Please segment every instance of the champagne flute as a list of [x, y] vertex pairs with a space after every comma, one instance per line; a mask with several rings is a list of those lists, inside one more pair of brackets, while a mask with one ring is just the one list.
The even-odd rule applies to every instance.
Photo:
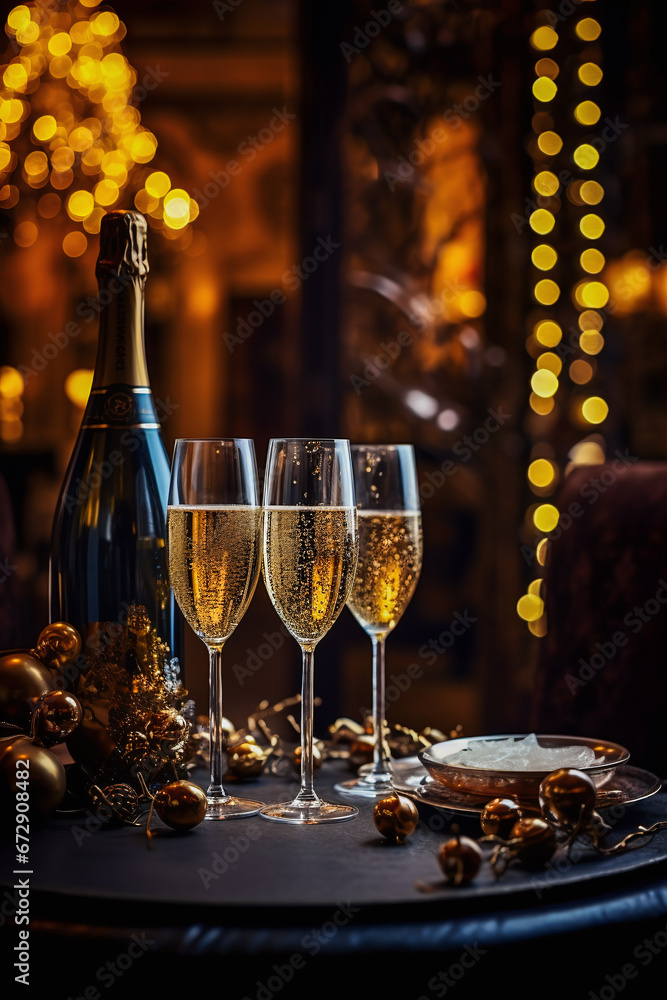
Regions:
[[360, 777], [335, 785], [339, 792], [375, 798], [391, 792], [391, 759], [386, 740], [385, 699], [385, 641], [400, 619], [413, 595], [420, 574], [422, 559], [422, 528], [414, 450], [411, 444], [393, 445], [355, 445], [351, 448], [359, 519], [359, 554], [356, 576], [347, 606], [371, 639], [373, 648], [373, 730], [375, 738], [373, 764], [360, 769]]
[[313, 785], [313, 679], [315, 646], [331, 627], [345, 605], [354, 579], [357, 557], [357, 517], [349, 442], [341, 439], [316, 440], [292, 438], [271, 439], [264, 481], [263, 574], [269, 595], [278, 614], [302, 650], [303, 672], [301, 708], [301, 787], [294, 800], [268, 806], [259, 813], [264, 819], [296, 824], [306, 824], [349, 820], [358, 814], [356, 807], [322, 801], [315, 792]]
[[207, 792], [206, 821], [250, 816], [257, 813], [266, 803], [225, 794], [222, 784], [224, 742], [222, 727], [222, 648], [244, 614], [253, 595], [259, 575], [262, 511], [258, 501], [258, 479], [253, 441], [248, 439], [178, 439], [175, 445], [167, 513], [169, 576], [176, 598], [186, 620], [209, 650], [209, 668], [210, 783]]

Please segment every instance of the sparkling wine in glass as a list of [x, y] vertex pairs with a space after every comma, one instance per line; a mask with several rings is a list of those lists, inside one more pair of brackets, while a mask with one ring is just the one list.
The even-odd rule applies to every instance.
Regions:
[[261, 531], [262, 511], [258, 499], [258, 482], [254, 445], [250, 439], [179, 439], [175, 445], [167, 514], [169, 575], [176, 599], [186, 620], [209, 650], [209, 668], [210, 783], [207, 792], [208, 805], [205, 820], [219, 820], [254, 815], [264, 806], [263, 802], [226, 794], [222, 785], [224, 743], [222, 727], [222, 648], [246, 611], [256, 587], [261, 561]]
[[264, 819], [296, 824], [306, 824], [349, 820], [359, 811], [353, 806], [322, 801], [315, 792], [313, 785], [313, 680], [315, 647], [335, 622], [346, 602], [354, 579], [357, 557], [357, 517], [349, 442], [341, 439], [312, 440], [296, 438], [270, 440], [264, 486], [263, 573], [269, 595], [280, 618], [302, 649], [303, 674], [301, 709], [301, 788], [294, 800], [268, 806], [259, 813]]
[[359, 777], [336, 785], [337, 791], [373, 798], [392, 792], [390, 755], [386, 740], [385, 701], [385, 639], [398, 623], [412, 597], [421, 571], [422, 555], [422, 525], [413, 445], [355, 445], [351, 448], [359, 522], [359, 554], [355, 579], [347, 605], [359, 623], [371, 639], [373, 648], [373, 730], [375, 739], [373, 764], [362, 769]]

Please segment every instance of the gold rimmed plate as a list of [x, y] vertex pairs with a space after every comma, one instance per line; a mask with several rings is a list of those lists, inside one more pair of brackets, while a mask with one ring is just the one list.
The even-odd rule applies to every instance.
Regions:
[[[512, 795], [523, 800], [536, 800], [540, 783], [547, 774], [561, 766], [555, 756], [553, 767], [546, 767], [539, 770], [506, 769], [499, 763], [499, 767], [482, 767], [461, 763], [461, 756], [475, 744], [501, 742], [504, 750], [509, 739], [518, 743], [526, 739], [528, 734], [505, 734], [492, 736], [460, 738], [436, 744], [420, 752], [419, 759], [433, 779], [453, 791], [490, 798], [501, 795]], [[567, 746], [589, 748], [595, 755], [595, 762], [578, 768], [589, 776], [599, 788], [610, 780], [618, 767], [627, 763], [630, 757], [629, 751], [618, 744], [608, 741], [573, 736], [537, 734], [539, 748], [546, 751], [562, 749]]]
[[[492, 796], [467, 793], [448, 788], [430, 776], [416, 756], [393, 762], [392, 783], [396, 790], [418, 802], [447, 812], [479, 815], [484, 805]], [[626, 764], [617, 767], [612, 778], [604, 786], [598, 788], [595, 807], [599, 810], [621, 805], [627, 805], [647, 799], [661, 790], [662, 782], [657, 776], [643, 769]]]

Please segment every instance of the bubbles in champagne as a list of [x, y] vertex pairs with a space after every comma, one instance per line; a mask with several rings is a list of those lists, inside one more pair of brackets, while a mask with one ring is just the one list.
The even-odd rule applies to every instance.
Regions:
[[421, 569], [422, 557], [422, 526], [420, 512], [405, 512], [359, 511], [359, 554], [356, 576], [348, 603], [355, 617], [370, 635], [386, 635], [393, 629], [403, 614], [414, 592]]
[[314, 643], [324, 636], [340, 613], [347, 599], [355, 571], [357, 551], [356, 511], [352, 508], [318, 507], [267, 507], [264, 513], [264, 576], [268, 591], [276, 610], [290, 632], [299, 642]]
[[222, 642], [233, 632], [248, 607], [258, 579], [260, 559], [261, 508], [238, 505], [226, 507], [169, 506], [168, 511], [168, 549], [170, 582], [181, 610], [196, 634], [206, 642]]

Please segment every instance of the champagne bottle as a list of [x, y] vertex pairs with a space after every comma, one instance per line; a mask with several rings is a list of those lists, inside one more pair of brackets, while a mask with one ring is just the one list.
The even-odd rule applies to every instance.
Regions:
[[[103, 707], [91, 705], [69, 748], [74, 758], [98, 769], [115, 747], [122, 751], [130, 735], [140, 731], [147, 711], [173, 712], [181, 685], [182, 620], [168, 583], [166, 547], [166, 514], [170, 469], [149, 381], [144, 346], [144, 287], [148, 271], [145, 217], [134, 211], [112, 211], [102, 219], [96, 275], [99, 287], [99, 341], [92, 388], [55, 511], [50, 566], [50, 620], [64, 620], [75, 626], [82, 636], [83, 648], [73, 686], [87, 707], [92, 697], [103, 697]], [[91, 680], [88, 675], [92, 667], [99, 673]]]

